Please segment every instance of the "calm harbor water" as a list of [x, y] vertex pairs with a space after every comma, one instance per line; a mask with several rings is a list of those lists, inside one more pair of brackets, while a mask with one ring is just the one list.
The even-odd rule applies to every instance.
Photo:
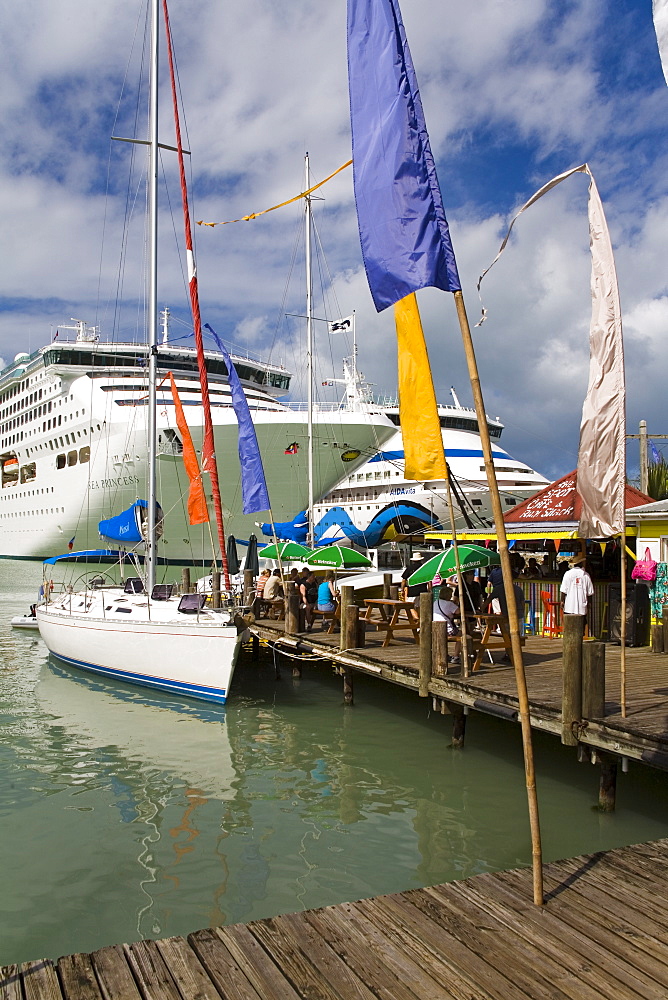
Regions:
[[[8, 621], [34, 601], [41, 570], [37, 564], [0, 561], [0, 850], [4, 883], [0, 899], [0, 964], [91, 950], [116, 942], [187, 933], [203, 926], [237, 922], [446, 881], [531, 862], [519, 727], [479, 715], [470, 716], [465, 751], [449, 751], [450, 719], [431, 713], [427, 701], [380, 683], [356, 677], [354, 708], [343, 708], [340, 681], [325, 667], [307, 669], [302, 680], [293, 680], [288, 662], [278, 683], [270, 660], [240, 663], [228, 706], [220, 710], [97, 679], [49, 660], [38, 635], [10, 629]], [[540, 733], [535, 741], [545, 859], [549, 860], [664, 836], [668, 814], [668, 777], [634, 765], [619, 780], [617, 813], [607, 816], [596, 811], [597, 769], [576, 763], [575, 754]]]

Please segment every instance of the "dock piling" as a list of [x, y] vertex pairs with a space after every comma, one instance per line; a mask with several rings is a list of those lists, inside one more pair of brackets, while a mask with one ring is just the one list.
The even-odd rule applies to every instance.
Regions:
[[462, 749], [464, 746], [467, 716], [463, 706], [455, 703], [448, 703], [448, 707], [453, 718], [452, 741], [451, 746], [455, 749]]
[[221, 583], [221, 576], [220, 571], [214, 571], [212, 573], [212, 605], [215, 610], [221, 607], [221, 593], [220, 589]]
[[344, 704], [352, 706], [354, 704], [353, 695], [353, 672], [351, 666], [345, 666], [342, 672], [343, 682]]
[[582, 719], [594, 719], [603, 718], [605, 714], [605, 643], [598, 641], [588, 641], [583, 643], [582, 650]]
[[582, 651], [585, 617], [580, 615], [566, 614], [563, 618], [563, 665], [562, 688], [562, 730], [561, 741], [563, 745], [577, 746], [578, 740], [573, 731], [574, 724], [579, 723], [582, 715]]
[[355, 604], [349, 604], [342, 606], [341, 629], [341, 641], [343, 649], [353, 649], [357, 648], [359, 609]]
[[418, 691], [420, 697], [428, 697], [432, 668], [432, 638], [433, 604], [431, 592], [420, 594], [419, 605], [419, 658]]
[[299, 605], [300, 601], [297, 586], [291, 581], [286, 581], [285, 588], [285, 633], [289, 635], [296, 635], [299, 630]]
[[[340, 649], [345, 650], [351, 647], [348, 641], [349, 637], [346, 633], [346, 608], [354, 603], [354, 589], [350, 586], [341, 586], [340, 591]], [[353, 636], [353, 648], [354, 648], [355, 639]]]
[[664, 629], [662, 621], [651, 624], [651, 649], [653, 653], [664, 653]]
[[597, 756], [600, 767], [599, 800], [598, 803], [599, 810], [605, 812], [611, 812], [615, 810], [616, 800], [617, 764], [617, 759], [613, 756], [599, 751]]

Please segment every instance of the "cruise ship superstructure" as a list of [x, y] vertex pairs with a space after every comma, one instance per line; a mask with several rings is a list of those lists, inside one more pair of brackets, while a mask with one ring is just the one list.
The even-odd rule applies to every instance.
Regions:
[[[396, 428], [393, 437], [371, 457], [362, 468], [351, 470], [324, 499], [314, 507], [314, 534], [318, 544], [344, 538], [365, 548], [392, 541], [401, 535], [420, 534], [426, 527], [451, 527], [445, 481], [416, 482], [404, 479], [404, 456], [397, 399], [387, 399], [378, 403]], [[444, 449], [451, 474], [456, 529], [484, 527], [493, 523], [481, 444], [475, 410], [461, 405], [452, 388], [453, 404], [438, 406]], [[547, 479], [524, 463], [515, 459], [498, 445], [504, 427], [499, 419], [488, 418], [495, 469], [503, 507], [507, 509], [535, 493], [548, 483]]]
[[[134, 343], [102, 343], [96, 330], [77, 320], [74, 327], [59, 327], [58, 339], [32, 354], [20, 354], [0, 374], [0, 556], [42, 559], [67, 551], [99, 547], [98, 522], [117, 513], [146, 494], [147, 399], [146, 392], [147, 347]], [[232, 353], [232, 359], [246, 393], [261, 450], [274, 519], [285, 520], [308, 503], [306, 405], [281, 402], [290, 390], [291, 373], [280, 366]], [[320, 497], [392, 437], [394, 428], [379, 406], [362, 413], [334, 404], [313, 407], [313, 495]], [[160, 554], [170, 561], [210, 560], [211, 544], [208, 525], [189, 527], [186, 508], [188, 484], [181, 457], [182, 449], [168, 379], [160, 389], [157, 419], [158, 447], [158, 495], [166, 523]], [[226, 531], [243, 540], [256, 530], [257, 515], [242, 516], [236, 418], [232, 405], [225, 364], [219, 352], [207, 351], [206, 355]], [[196, 449], [201, 449], [203, 416], [195, 349], [164, 342], [158, 350], [160, 376], [173, 372]]]

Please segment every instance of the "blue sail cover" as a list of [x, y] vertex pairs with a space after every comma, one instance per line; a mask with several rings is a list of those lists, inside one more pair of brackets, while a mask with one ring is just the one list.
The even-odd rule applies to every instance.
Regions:
[[205, 327], [213, 336], [220, 351], [223, 355], [228, 372], [228, 377], [232, 398], [232, 402], [238, 422], [238, 449], [241, 469], [243, 513], [249, 514], [271, 509], [257, 437], [244, 391], [229, 354], [224, 345], [208, 322]]
[[348, 66], [353, 155], [354, 187], [362, 252], [370, 290], [378, 312], [421, 288], [431, 286], [454, 292], [461, 288], [413, 64], [397, 0], [348, 0]]
[[306, 511], [303, 511], [294, 517], [292, 521], [272, 524], [268, 523], [261, 524], [261, 529], [264, 535], [273, 537], [275, 528], [276, 538], [280, 541], [294, 541], [302, 544], [306, 543], [308, 534], [308, 517]]
[[137, 500], [127, 509], [121, 513], [109, 519], [103, 520], [98, 523], [99, 534], [104, 537], [127, 544], [134, 544], [142, 541], [141, 526], [141, 516], [140, 511], [148, 507], [147, 501]]

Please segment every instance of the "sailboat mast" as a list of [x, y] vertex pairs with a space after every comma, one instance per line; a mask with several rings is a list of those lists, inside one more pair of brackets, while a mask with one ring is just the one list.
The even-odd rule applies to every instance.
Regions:
[[194, 253], [186, 177], [179, 115], [173, 50], [167, 0], [162, 0], [173, 105], [177, 150], [183, 209], [185, 244], [191, 309], [201, 392], [204, 423], [204, 436], [202, 448], [202, 471], [209, 472], [220, 553], [226, 590], [230, 592], [231, 586], [227, 557], [222, 505], [215, 449], [215, 440], [210, 401], [207, 370], [204, 349], [198, 290], [197, 270]]
[[[307, 430], [308, 444], [308, 543], [311, 548], [315, 545], [313, 527], [313, 510], [314, 506], [313, 485], [313, 349], [312, 258], [311, 244], [312, 226], [312, 207], [310, 195], [306, 194], [305, 199], [305, 246], [306, 268], [306, 308], [307, 330], [307, 396], [308, 418]], [[309, 154], [305, 154], [305, 181], [304, 190], [308, 192], [310, 185]]]
[[159, 14], [158, 0], [151, 0], [150, 18], [151, 22], [150, 90], [149, 99], [149, 202], [148, 209], [149, 243], [148, 334], [148, 378], [149, 382], [148, 403], [147, 449], [148, 453], [148, 507], [146, 553], [146, 583], [148, 595], [152, 594], [156, 573], [156, 500], [157, 492], [156, 471], [157, 359], [158, 327], [157, 292], [157, 236], [158, 222], [157, 207], [158, 185], [158, 48]]

